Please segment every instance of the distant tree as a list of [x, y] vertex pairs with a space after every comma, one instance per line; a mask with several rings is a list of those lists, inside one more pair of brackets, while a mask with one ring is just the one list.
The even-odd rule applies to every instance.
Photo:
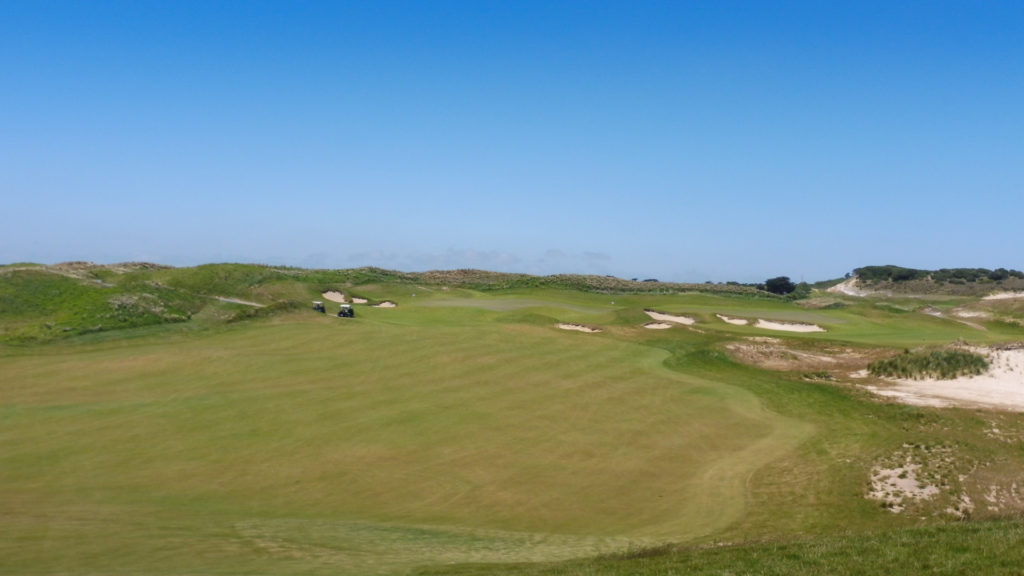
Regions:
[[765, 281], [765, 290], [771, 293], [782, 295], [788, 294], [792, 292], [796, 289], [796, 285], [790, 281], [789, 277], [781, 276], [780, 277], [772, 278]]
[[992, 271], [988, 274], [988, 278], [994, 281], [1000, 281], [1008, 279], [1010, 276], [1010, 272], [1004, 268], [999, 268]]

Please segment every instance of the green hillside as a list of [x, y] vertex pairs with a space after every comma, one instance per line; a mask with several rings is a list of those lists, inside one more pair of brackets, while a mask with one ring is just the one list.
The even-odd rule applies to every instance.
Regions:
[[[412, 275], [375, 269], [323, 271], [230, 264], [178, 269], [146, 265], [80, 266], [11, 265], [0, 271], [0, 574], [689, 574], [878, 573], [887, 565], [897, 572], [1010, 574], [1022, 557], [1020, 471], [1024, 469], [1024, 418], [1012, 411], [904, 406], [874, 396], [848, 373], [905, 350], [940, 348], [957, 341], [978, 345], [1024, 341], [1019, 304], [954, 297], [880, 300], [818, 294], [796, 303], [735, 286], [669, 285], [585, 277], [535, 277], [468, 271]], [[876, 470], [909, 462], [935, 494], [893, 502], [871, 496]], [[330, 290], [365, 299], [352, 319], [313, 312], [308, 304]], [[648, 310], [691, 321], [652, 328]], [[952, 313], [957, 310], [984, 311], [967, 325]], [[813, 326], [822, 331], [781, 331], [776, 327]], [[591, 327], [593, 334], [561, 329], [559, 325]]]

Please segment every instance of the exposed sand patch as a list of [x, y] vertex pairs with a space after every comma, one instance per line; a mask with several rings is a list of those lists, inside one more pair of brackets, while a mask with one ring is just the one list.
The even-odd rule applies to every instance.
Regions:
[[825, 332], [826, 330], [814, 324], [778, 322], [758, 319], [753, 327], [772, 330], [796, 332]]
[[672, 324], [668, 323], [660, 322], [649, 322], [645, 324], [644, 323], [643, 327], [649, 329], [668, 329], [672, 327]]
[[857, 297], [863, 297], [871, 294], [874, 292], [861, 288], [857, 278], [853, 277], [827, 289], [828, 292]]
[[931, 406], [965, 406], [986, 407], [1017, 411], [1024, 411], [1024, 347], [1011, 347], [1007, 349], [975, 349], [974, 351], [987, 355], [990, 365], [986, 373], [976, 376], [966, 376], [949, 380], [926, 379], [916, 380], [899, 379], [885, 380], [891, 383], [891, 387], [871, 386], [865, 387], [878, 395], [889, 397], [908, 404]]
[[322, 293], [322, 297], [327, 300], [337, 303], [346, 303], [347, 301], [343, 293], [336, 291], [327, 291]]
[[558, 328], [565, 330], [570, 330], [583, 332], [588, 333], [598, 333], [603, 331], [598, 328], [594, 328], [578, 324], [564, 323], [558, 323]]
[[921, 469], [921, 465], [908, 462], [902, 466], [891, 468], [875, 468], [872, 472], [870, 498], [885, 502], [887, 509], [894, 513], [902, 512], [905, 507], [907, 500], [917, 501], [931, 499], [940, 492], [938, 487], [920, 482], [917, 477], [917, 472]]
[[696, 320], [693, 318], [686, 316], [673, 315], [662, 313], [647, 309], [645, 312], [648, 316], [657, 321], [673, 323], [687, 325], [687, 326], [695, 324]]
[[245, 305], [260, 308], [265, 307], [265, 305], [249, 301], [233, 298], [221, 297], [215, 296], [214, 299], [224, 302]]
[[971, 310], [963, 309], [957, 309], [953, 311], [953, 315], [963, 318], [981, 318], [986, 319], [991, 318], [991, 313], [984, 311]]
[[373, 306], [373, 307], [378, 308], [393, 308], [397, 307], [397, 304], [391, 301], [384, 301], [380, 303]]
[[715, 314], [718, 318], [727, 323], [733, 325], [747, 325], [749, 322], [749, 320], [741, 318], [733, 318], [720, 314]]
[[[929, 306], [921, 309], [922, 313], [938, 318], [945, 319], [950, 319], [980, 331], [987, 331], [987, 329], [983, 326], [974, 322], [956, 318], [950, 318], [944, 314], [941, 310]], [[983, 316], [985, 313], [979, 313], [975, 314], [967, 311], [960, 312], [954, 311], [953, 314], [960, 317], [976, 317]]]
[[369, 301], [365, 298], [351, 297], [351, 302], [355, 304], [365, 304]]
[[995, 300], [1018, 299], [1024, 299], [1024, 292], [999, 292], [1001, 293], [996, 293], [983, 297], [983, 300]]
[[894, 513], [911, 510], [915, 513], [930, 514], [940, 511], [959, 519], [969, 517], [975, 506], [964, 489], [964, 482], [976, 468], [975, 462], [958, 454], [954, 447], [942, 444], [935, 445], [912, 443], [905, 443], [901, 448], [892, 454], [877, 461], [872, 468], [871, 487], [866, 496], [870, 499], [880, 501], [883, 507]]

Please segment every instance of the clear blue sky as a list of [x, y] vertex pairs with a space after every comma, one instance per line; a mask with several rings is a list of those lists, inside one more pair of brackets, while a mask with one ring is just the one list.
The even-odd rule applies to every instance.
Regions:
[[380, 266], [408, 271], [468, 267], [543, 274], [570, 272], [689, 281], [759, 280], [778, 275], [815, 280], [836, 277], [860, 265], [889, 263], [922, 268], [970, 266], [1024, 268], [1024, 1], [734, 2], [494, 2], [249, 2], [0, 0], [0, 262], [149, 261], [178, 265], [231, 261], [323, 267]]

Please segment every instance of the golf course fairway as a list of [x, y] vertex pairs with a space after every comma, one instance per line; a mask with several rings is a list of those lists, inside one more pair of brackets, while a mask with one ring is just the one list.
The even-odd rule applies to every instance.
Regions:
[[[295, 310], [261, 318], [200, 329], [160, 327], [0, 349], [3, 384], [0, 423], [0, 572], [14, 574], [401, 574], [423, 567], [561, 561], [688, 542], [884, 525], [892, 515], [862, 498], [865, 479], [880, 446], [898, 445], [899, 427], [881, 422], [901, 410], [829, 387], [803, 383], [732, 362], [718, 346], [746, 327], [710, 323], [714, 313], [822, 323], [857, 340], [857, 327], [877, 325], [850, 312], [805, 312], [784, 303], [702, 295], [610, 297], [571, 291], [527, 290], [496, 296], [461, 290], [449, 293], [373, 285], [364, 292], [400, 301], [394, 309], [360, 306], [354, 319]], [[645, 331], [649, 306], [698, 317], [696, 326]], [[559, 329], [561, 321], [602, 328], [593, 334]], [[891, 330], [882, 337], [897, 341], [914, 335]]]

